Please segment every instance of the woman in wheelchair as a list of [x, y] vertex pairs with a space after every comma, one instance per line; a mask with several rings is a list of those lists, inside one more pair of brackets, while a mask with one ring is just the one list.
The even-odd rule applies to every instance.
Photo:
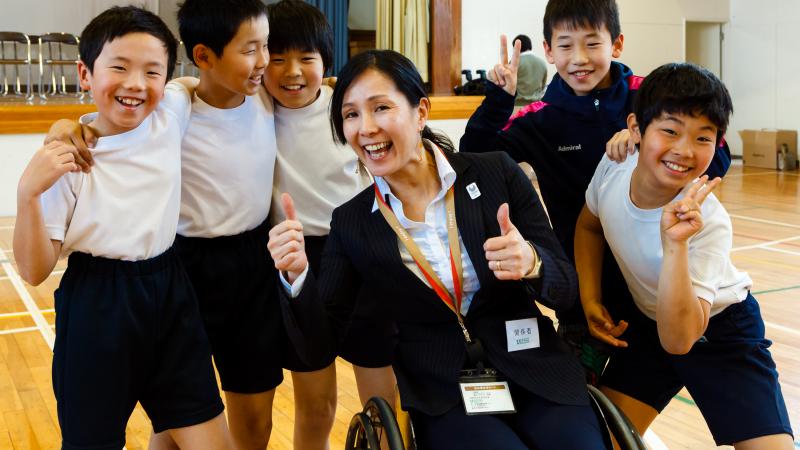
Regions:
[[411, 413], [419, 449], [605, 449], [601, 427], [590, 405], [582, 368], [556, 334], [550, 320], [539, 312], [534, 299], [556, 310], [570, 307], [576, 299], [576, 276], [553, 233], [531, 183], [513, 161], [503, 153], [456, 154], [451, 143], [425, 126], [431, 105], [413, 62], [396, 52], [380, 50], [358, 54], [341, 70], [331, 103], [331, 122], [337, 140], [350, 144], [376, 183], [334, 211], [319, 275], [309, 271], [303, 247], [302, 224], [296, 220], [291, 195], [283, 194], [282, 203], [288, 219], [271, 229], [269, 247], [283, 283], [282, 300], [287, 332], [301, 355], [310, 363], [330, 356], [347, 327], [359, 286], [368, 284], [375, 297], [360, 299], [371, 304], [358, 306], [392, 319], [398, 332], [393, 367], [397, 377], [402, 407]]

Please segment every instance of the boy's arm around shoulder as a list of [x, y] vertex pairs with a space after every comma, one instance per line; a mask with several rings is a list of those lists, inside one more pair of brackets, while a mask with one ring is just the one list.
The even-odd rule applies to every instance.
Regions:
[[18, 185], [17, 198], [17, 217], [14, 229], [13, 248], [19, 271], [23, 279], [33, 285], [37, 285], [44, 281], [53, 270], [61, 251], [61, 241], [51, 239], [45, 224], [41, 201], [41, 196], [68, 172], [79, 172], [80, 168], [75, 161], [75, 147], [55, 140], [41, 148], [36, 152], [23, 173]]

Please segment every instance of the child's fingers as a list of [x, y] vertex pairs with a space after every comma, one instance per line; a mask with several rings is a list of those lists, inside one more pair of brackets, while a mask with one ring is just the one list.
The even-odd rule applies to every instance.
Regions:
[[508, 64], [507, 38], [506, 34], [501, 34], [500, 39], [500, 53], [499, 64], [504, 65]]
[[628, 328], [628, 324], [625, 320], [621, 320], [617, 325], [607, 331], [612, 336], [616, 338], [623, 334], [626, 330]]
[[521, 42], [519, 39], [514, 42], [514, 48], [511, 59], [510, 64], [511, 68], [515, 70], [519, 67], [520, 58], [521, 50]]
[[697, 181], [693, 183], [687, 191], [684, 197], [688, 199], [693, 199], [708, 180], [708, 175], [702, 175]]
[[706, 185], [700, 189], [695, 196], [695, 200], [700, 206], [704, 202], [707, 197], [722, 181], [720, 177], [717, 177], [712, 180], [704, 184]]
[[627, 343], [624, 341], [618, 339], [604, 331], [599, 330], [596, 326], [590, 325], [590, 332], [592, 336], [603, 342], [615, 347], [627, 347]]
[[687, 222], [692, 222], [702, 224], [702, 214], [696, 210], [692, 210], [686, 213], [680, 213], [676, 216], [682, 221]]

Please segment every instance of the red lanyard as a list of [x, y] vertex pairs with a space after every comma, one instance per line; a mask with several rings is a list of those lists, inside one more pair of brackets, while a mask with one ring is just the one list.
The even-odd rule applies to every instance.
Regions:
[[380, 210], [386, 220], [408, 251], [427, 281], [439, 297], [456, 316], [467, 343], [471, 343], [472, 341], [464, 323], [460, 310], [463, 297], [463, 275], [460, 244], [458, 240], [458, 233], [455, 212], [453, 186], [448, 190], [445, 197], [447, 216], [447, 224], [451, 271], [454, 285], [455, 297], [452, 296], [412, 238], [399, 222], [389, 205], [384, 200], [376, 184], [374, 184], [375, 196]]

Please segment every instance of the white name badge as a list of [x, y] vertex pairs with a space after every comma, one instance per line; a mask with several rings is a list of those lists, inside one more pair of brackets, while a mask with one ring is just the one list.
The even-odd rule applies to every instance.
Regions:
[[536, 348], [540, 347], [540, 341], [537, 318], [529, 318], [525, 319], [506, 321], [507, 343], [509, 352], [517, 351]]
[[516, 412], [507, 382], [503, 381], [495, 381], [491, 382], [459, 383], [467, 416], [468, 415], [491, 414], [512, 413]]

